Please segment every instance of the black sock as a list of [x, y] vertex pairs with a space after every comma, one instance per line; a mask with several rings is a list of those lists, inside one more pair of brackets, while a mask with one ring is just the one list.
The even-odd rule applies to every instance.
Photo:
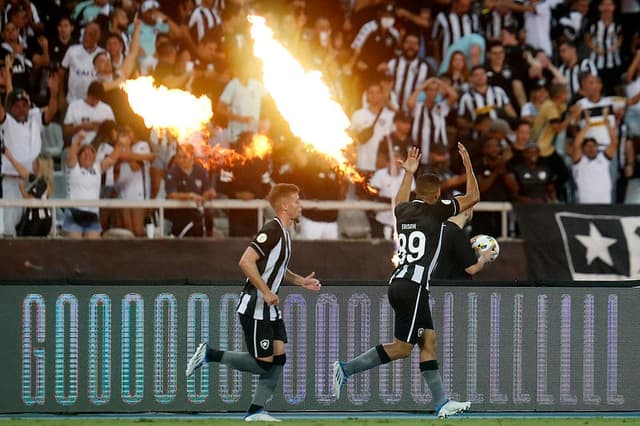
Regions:
[[208, 349], [206, 353], [206, 354], [205, 358], [207, 362], [220, 362], [222, 358], [224, 351], [216, 350], [218, 349]]
[[254, 414], [262, 409], [264, 407], [257, 405], [253, 404], [249, 407], [248, 412], [249, 416], [250, 415]]

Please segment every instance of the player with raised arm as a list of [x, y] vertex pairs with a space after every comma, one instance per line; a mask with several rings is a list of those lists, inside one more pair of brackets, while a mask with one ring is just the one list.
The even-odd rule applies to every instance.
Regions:
[[267, 197], [276, 214], [275, 218], [265, 223], [242, 255], [239, 265], [246, 278], [237, 309], [244, 334], [248, 352], [223, 351], [209, 348], [206, 343], [201, 343], [187, 364], [186, 375], [190, 376], [194, 371], [206, 362], [219, 362], [237, 370], [256, 374], [260, 376], [251, 404], [245, 417], [245, 421], [279, 421], [264, 410], [264, 406], [278, 384], [286, 360], [285, 345], [287, 338], [282, 313], [278, 307], [279, 303], [278, 291], [284, 280], [312, 291], [319, 291], [321, 284], [312, 273], [304, 277], [289, 270], [288, 265], [291, 255], [291, 239], [288, 229], [300, 217], [302, 210], [299, 195], [299, 188], [291, 184], [280, 183], [275, 185]]
[[451, 199], [441, 199], [439, 178], [431, 174], [420, 175], [416, 181], [416, 199], [409, 202], [411, 183], [420, 163], [420, 155], [417, 148], [412, 148], [402, 166], [406, 171], [400, 188], [395, 198], [396, 204], [395, 210], [399, 248], [398, 252], [399, 264], [391, 276], [388, 292], [389, 301], [394, 311], [395, 321], [393, 342], [379, 345], [347, 362], [335, 361], [333, 372], [333, 389], [336, 399], [340, 397], [341, 389], [349, 376], [398, 359], [409, 357], [415, 343], [420, 346], [420, 371], [432, 394], [437, 416], [442, 418], [470, 409], [470, 402], [459, 402], [447, 399], [436, 359], [436, 337], [428, 301], [431, 276], [440, 256], [444, 221], [470, 208], [478, 202], [480, 198], [478, 186], [468, 153], [462, 143], [457, 144], [465, 168], [466, 178], [466, 193]]

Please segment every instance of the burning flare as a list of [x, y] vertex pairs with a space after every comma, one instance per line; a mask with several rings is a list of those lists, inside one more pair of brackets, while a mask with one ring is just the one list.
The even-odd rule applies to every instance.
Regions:
[[292, 133], [313, 149], [330, 157], [335, 161], [337, 167], [354, 182], [361, 182], [365, 179], [356, 171], [345, 156], [345, 150], [353, 141], [347, 132], [351, 122], [340, 105], [332, 96], [328, 87], [322, 80], [320, 72], [306, 72], [298, 61], [278, 42], [274, 40], [272, 30], [267, 27], [264, 17], [252, 16], [247, 17], [252, 25], [251, 34], [254, 41], [254, 54], [262, 63], [264, 85], [274, 100], [281, 114], [289, 124]]
[[176, 89], [172, 89], [162, 86], [154, 86], [154, 81], [152, 77], [140, 77], [134, 80], [127, 80], [122, 85], [123, 90], [127, 93], [131, 108], [144, 119], [146, 126], [158, 130], [167, 130], [177, 137], [179, 141], [183, 141], [204, 128], [213, 116], [211, 101], [204, 95], [198, 98], [188, 92]]

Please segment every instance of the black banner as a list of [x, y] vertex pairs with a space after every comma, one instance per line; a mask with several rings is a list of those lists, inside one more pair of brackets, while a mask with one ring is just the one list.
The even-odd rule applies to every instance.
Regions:
[[638, 206], [622, 205], [582, 205], [578, 206], [560, 205], [515, 205], [517, 219], [524, 242], [531, 280], [588, 280], [592, 281], [605, 280], [640, 280], [640, 210]]

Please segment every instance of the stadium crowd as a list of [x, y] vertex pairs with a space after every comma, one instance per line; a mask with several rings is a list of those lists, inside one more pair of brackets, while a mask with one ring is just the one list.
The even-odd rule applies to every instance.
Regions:
[[[320, 200], [368, 199], [390, 201], [400, 184], [403, 172], [397, 164], [414, 145], [422, 150], [421, 169], [439, 174], [446, 195], [464, 186], [464, 170], [457, 155], [456, 142], [461, 141], [472, 155], [483, 201], [509, 201], [521, 203], [640, 203], [640, 34], [632, 22], [640, 16], [639, 0], [252, 0], [0, 0], [2, 41], [0, 51], [0, 126], [3, 140], [2, 191], [3, 198], [38, 197], [207, 200], [215, 198], [262, 199], [274, 182], [296, 183], [302, 190], [302, 198]], [[351, 117], [352, 161], [377, 192], [347, 182], [324, 158], [306, 150], [292, 134], [260, 81], [260, 64], [252, 55], [247, 14], [263, 15], [279, 40], [309, 69], [320, 70], [333, 94]], [[268, 135], [274, 148], [269, 158], [209, 167], [197, 146], [179, 143], [170, 134], [151, 131], [132, 110], [120, 83], [144, 75], [153, 76], [157, 84], [210, 97], [215, 113], [206, 133], [209, 145], [219, 144], [242, 153], [256, 131]], [[80, 208], [65, 210], [61, 229], [70, 237], [98, 238], [108, 228], [124, 228], [141, 237], [154, 214], [141, 209], [110, 209]], [[47, 235], [52, 213], [45, 209], [3, 209], [4, 235]], [[201, 208], [168, 211], [174, 236], [216, 235], [215, 213]], [[338, 211], [304, 210], [298, 236], [330, 239], [343, 237]], [[230, 236], [251, 236], [257, 229], [255, 210], [224, 211]], [[390, 238], [393, 220], [389, 210], [364, 217], [368, 235]], [[500, 235], [499, 215], [484, 212], [474, 216], [474, 231]]]

